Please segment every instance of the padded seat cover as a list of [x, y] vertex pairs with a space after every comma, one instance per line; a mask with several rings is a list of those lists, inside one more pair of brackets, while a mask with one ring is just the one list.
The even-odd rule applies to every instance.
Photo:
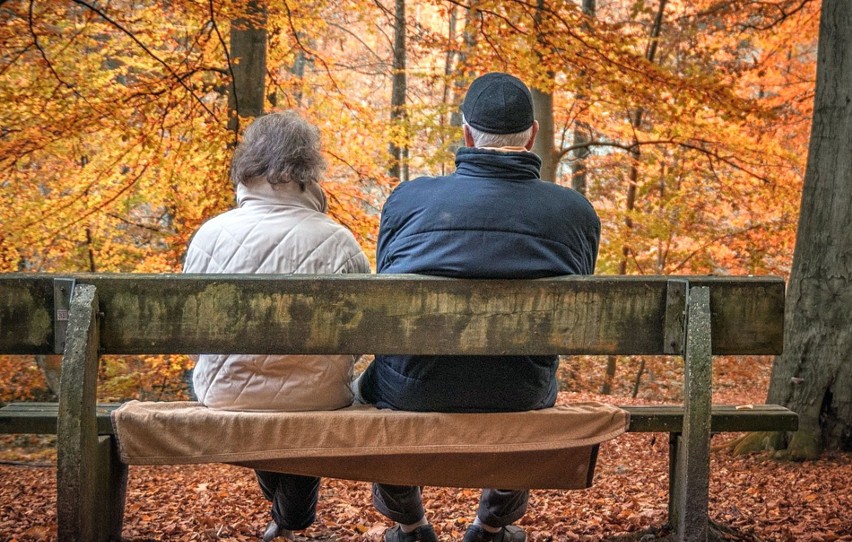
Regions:
[[598, 444], [624, 433], [629, 423], [629, 413], [617, 407], [593, 402], [562, 405], [535, 411], [499, 413], [441, 413], [382, 410], [369, 405], [356, 405], [333, 411], [287, 412], [246, 412], [214, 410], [193, 402], [148, 402], [130, 401], [111, 414], [122, 462], [129, 464], [162, 465], [220, 462], [273, 471], [393, 484], [473, 487], [578, 489], [591, 486]]

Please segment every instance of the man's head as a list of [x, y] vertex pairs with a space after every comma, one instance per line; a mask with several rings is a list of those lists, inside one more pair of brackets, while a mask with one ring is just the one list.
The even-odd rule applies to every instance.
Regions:
[[465, 123], [464, 130], [465, 143], [469, 146], [484, 147], [520, 146], [531, 149], [539, 125], [535, 120], [531, 93], [525, 84], [516, 77], [501, 72], [492, 72], [477, 78], [471, 85], [461, 107]]

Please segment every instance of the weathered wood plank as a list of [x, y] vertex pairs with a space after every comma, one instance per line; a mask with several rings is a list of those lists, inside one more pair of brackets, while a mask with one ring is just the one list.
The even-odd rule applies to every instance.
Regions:
[[[411, 275], [287, 276], [207, 275], [73, 275], [78, 283], [96, 284], [105, 317], [101, 337], [103, 353], [132, 354], [227, 352], [240, 353], [359, 353], [476, 354], [497, 352], [516, 354], [663, 354], [667, 277], [562, 277], [529, 281], [444, 279]], [[784, 282], [776, 278], [724, 277], [679, 277], [711, 288], [714, 353], [769, 354], [782, 350]], [[49, 351], [53, 332], [41, 325], [36, 346], [10, 338], [0, 345], [3, 352]], [[0, 276], [0, 285], [21, 288], [28, 281], [46, 281], [45, 275]], [[39, 298], [37, 303], [16, 303], [16, 314], [33, 310], [49, 315], [53, 301]], [[27, 324], [6, 335], [13, 337], [34, 324]], [[2, 317], [0, 330], [9, 326], [10, 317]]]
[[[761, 277], [742, 277], [732, 281], [730, 277], [688, 277], [690, 288], [707, 286], [710, 290], [710, 299], [712, 330], [712, 354], [717, 355], [758, 354], [780, 354], [783, 349], [783, 331], [785, 296], [785, 283], [778, 277], [765, 282]], [[743, 345], [750, 345], [748, 349], [742, 348]]]
[[58, 414], [57, 471], [57, 511], [58, 535], [60, 540], [85, 542], [107, 539], [108, 533], [98, 532], [97, 517], [97, 484], [98, 460], [97, 447], [98, 439], [96, 423], [96, 380], [98, 364], [98, 297], [95, 288], [90, 285], [77, 285], [72, 299], [61, 380], [61, 390]]
[[[25, 403], [12, 403], [0, 408], [0, 434], [57, 434], [58, 403]], [[97, 420], [97, 432], [101, 435], [109, 435], [113, 432], [109, 413], [120, 405], [115, 403], [98, 405], [96, 412]]]
[[[746, 408], [730, 405], [713, 405], [712, 410], [711, 430], [715, 433], [726, 432], [770, 431], [795, 431], [798, 427], [798, 414], [778, 405], [754, 405]], [[620, 406], [631, 414], [628, 432], [663, 432], [678, 433], [682, 431], [684, 407], [674, 405], [645, 406]]]
[[99, 505], [96, 509], [96, 532], [102, 533], [102, 538], [114, 541], [120, 541], [122, 529], [128, 474], [128, 466], [120, 462], [116, 440], [109, 436], [100, 436], [98, 440], [97, 448], [98, 456], [96, 464], [98, 470], [96, 482], [97, 486], [96, 494], [99, 498]]
[[675, 472], [671, 481], [673, 490], [670, 494], [670, 520], [674, 530], [674, 540], [681, 542], [706, 542], [709, 529], [709, 519], [708, 515], [712, 387], [711, 323], [710, 292], [708, 287], [691, 287], [688, 292], [689, 298], [685, 355], [684, 393], [684, 418], [682, 436], [677, 446]]
[[53, 279], [43, 275], [8, 274], [0, 276], [0, 354], [44, 354], [53, 353], [54, 334], [53, 317]]
[[[798, 417], [796, 413], [777, 405], [756, 405], [745, 407], [739, 407], [731, 405], [714, 405], [712, 409], [712, 432], [781, 431], [795, 431], [798, 427]], [[56, 434], [57, 403], [13, 403], [0, 408], [0, 434]], [[628, 405], [620, 407], [630, 412], [629, 432], [663, 432], [678, 433], [682, 431], [684, 407], [677, 405], [658, 405], [642, 406]], [[110, 412], [121, 405], [113, 404], [99, 404], [97, 408], [97, 430], [99, 435], [112, 435], [113, 431], [110, 419]]]

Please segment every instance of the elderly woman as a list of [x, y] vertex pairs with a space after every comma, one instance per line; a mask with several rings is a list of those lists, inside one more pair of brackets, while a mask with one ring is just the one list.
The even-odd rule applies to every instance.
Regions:
[[[263, 115], [249, 126], [233, 158], [231, 175], [236, 187], [237, 207], [205, 222], [194, 236], [188, 248], [184, 268], [184, 273], [283, 273], [292, 274], [349, 273], [370, 273], [369, 262], [350, 231], [326, 216], [326, 197], [318, 184], [326, 166], [320, 151], [319, 131], [293, 111]], [[200, 355], [193, 373], [194, 391], [202, 404], [215, 409], [265, 411], [328, 410], [348, 406], [352, 401], [350, 385], [354, 360], [353, 356], [239, 355]], [[263, 536], [264, 541], [278, 539], [294, 540], [292, 531], [304, 529], [314, 521], [319, 485], [318, 478], [262, 471], [256, 471], [262, 492], [271, 503], [272, 519]]]

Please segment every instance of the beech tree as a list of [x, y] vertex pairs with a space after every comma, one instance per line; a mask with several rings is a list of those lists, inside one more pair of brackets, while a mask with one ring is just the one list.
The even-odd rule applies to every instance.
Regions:
[[767, 443], [776, 448], [786, 448], [792, 459], [814, 458], [824, 449], [852, 451], [852, 330], [849, 323], [849, 314], [852, 309], [852, 229], [848, 226], [852, 212], [852, 4], [847, 0], [826, 0], [822, 3], [818, 47], [816, 88], [813, 118], [797, 236], [787, 297], [784, 353], [775, 359], [767, 402], [783, 404], [800, 415], [799, 430], [788, 439], [776, 434], [767, 440], [765, 434], [752, 435], [742, 446], [761, 446]]

